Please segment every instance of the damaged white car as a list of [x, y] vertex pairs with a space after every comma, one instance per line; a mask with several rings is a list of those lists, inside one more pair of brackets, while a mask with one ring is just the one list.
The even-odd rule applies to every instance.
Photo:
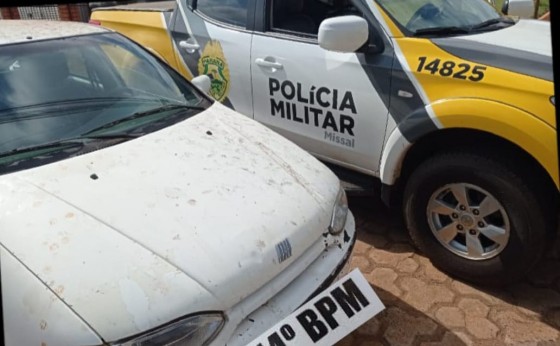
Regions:
[[7, 345], [245, 345], [330, 284], [347, 263], [355, 238], [355, 224], [337, 177], [314, 158], [265, 127], [209, 99], [157, 58], [122, 36], [99, 27], [73, 23], [26, 21], [0, 21], [0, 264], [4, 338]]

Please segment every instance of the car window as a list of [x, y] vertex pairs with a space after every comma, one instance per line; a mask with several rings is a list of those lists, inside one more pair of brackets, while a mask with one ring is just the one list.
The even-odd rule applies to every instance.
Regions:
[[[120, 135], [127, 139], [140, 136], [164, 128], [196, 114], [208, 106], [206, 99], [175, 71], [138, 46], [115, 33], [106, 33], [0, 46], [0, 174], [28, 168], [69, 157], [80, 152], [67, 152], [65, 141], [72, 141], [74, 149], [76, 143], [107, 135], [111, 136]], [[95, 150], [115, 142], [95, 143]]]
[[272, 0], [270, 30], [280, 32], [304, 36], [309, 36], [313, 37], [317, 35], [319, 26], [324, 19], [345, 15], [356, 15], [361, 16], [360, 11], [352, 4], [350, 0]]
[[126, 88], [150, 93], [157, 97], [182, 101], [197, 97], [191, 93], [182, 93], [168, 72], [145, 55], [141, 55], [118, 42], [108, 40], [97, 42], [89, 46], [79, 44], [76, 40], [60, 40], [51, 48], [47, 48], [40, 44], [26, 45], [19, 48], [5, 47], [0, 58], [0, 110], [7, 108], [13, 109], [55, 102], [64, 102], [76, 99], [116, 96]]
[[86, 65], [85, 60], [81, 52], [77, 49], [69, 49], [65, 52], [69, 73], [69, 75], [76, 78], [80, 78], [88, 80], [90, 77]]
[[51, 102], [81, 98], [88, 95], [96, 95], [104, 86], [100, 83], [96, 83], [97, 77], [93, 75], [93, 71], [88, 71], [83, 55], [75, 49], [68, 49], [60, 50], [55, 49], [48, 51], [39, 51], [26, 54], [6, 54], [3, 58], [8, 61], [9, 68], [2, 71], [4, 88], [2, 94], [2, 100], [0, 108], [16, 108]]
[[197, 10], [211, 18], [221, 22], [245, 28], [247, 25], [248, 0], [197, 0]]
[[166, 95], [170, 89], [175, 90], [176, 95], [180, 95], [176, 85], [166, 75], [162, 75], [159, 71], [150, 66], [149, 62], [117, 45], [103, 44], [100, 47], [116, 67], [115, 71], [121, 78], [124, 87], [147, 91], [156, 95]]

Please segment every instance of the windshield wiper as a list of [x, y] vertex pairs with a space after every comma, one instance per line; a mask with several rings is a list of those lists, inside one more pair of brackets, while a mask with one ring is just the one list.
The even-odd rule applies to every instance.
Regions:
[[192, 106], [181, 104], [170, 104], [162, 106], [142, 112], [138, 112], [126, 117], [113, 121], [102, 126], [75, 137], [68, 138], [42, 144], [23, 147], [0, 153], [0, 165], [4, 164], [1, 159], [32, 152], [38, 152], [35, 156], [43, 154], [48, 154], [54, 152], [58, 152], [62, 150], [73, 149], [81, 150], [85, 147], [92, 141], [100, 140], [107, 141], [116, 140], [120, 142], [140, 137], [142, 134], [116, 133], [96, 133], [122, 123], [161, 112], [177, 109], [198, 110], [205, 110], [205, 107], [197, 106]]
[[82, 135], [86, 137], [96, 132], [111, 128], [119, 124], [134, 120], [140, 118], [151, 115], [157, 114], [161, 112], [179, 109], [192, 110], [204, 110], [207, 108], [200, 106], [196, 106], [181, 104], [168, 104], [148, 110], [147, 111], [137, 112], [133, 114], [110, 122], [103, 125], [97, 128], [93, 129]]
[[139, 135], [127, 134], [122, 134], [109, 134], [87, 135], [83, 135], [76, 137], [53, 141], [51, 142], [14, 149], [6, 152], [0, 153], [0, 158], [8, 157], [13, 155], [37, 151], [41, 151], [46, 153], [51, 152], [51, 149], [55, 150], [75, 148], [80, 149], [86, 146], [89, 142], [97, 140], [125, 140], [137, 138], [139, 137]]
[[[97, 150], [109, 146], [121, 143], [137, 136], [127, 135], [100, 135], [83, 138], [76, 137], [55, 141], [47, 143], [19, 148], [0, 153], [0, 175], [16, 170], [21, 169], [21, 165], [38, 159], [45, 160], [51, 160], [58, 155], [63, 155], [69, 157]], [[100, 141], [103, 144], [99, 145]]]
[[498, 18], [493, 18], [475, 25], [471, 26], [470, 29], [471, 31], [475, 31], [486, 28], [498, 24], [507, 24], [512, 25], [510, 24], [515, 24], [515, 21], [513, 19], [505, 17], [496, 17]]
[[438, 35], [461, 34], [465, 34], [470, 32], [471, 31], [467, 28], [454, 26], [451, 26], [447, 27], [443, 27], [425, 28], [416, 30], [413, 35], [419, 37], [423, 36]]
[[19, 154], [37, 151], [47, 153], [51, 152], [51, 149], [65, 149], [76, 148], [81, 149], [85, 145], [83, 140], [71, 139], [66, 140], [61, 140], [42, 144], [38, 145], [29, 146], [21, 148], [17, 148], [6, 152], [0, 153], [0, 158], [3, 158]]
[[9, 108], [0, 109], [0, 113], [7, 119], [0, 121], [0, 123], [12, 122], [11, 115], [18, 115], [18, 120], [27, 119], [32, 119], [46, 117], [50, 117], [49, 113], [75, 112], [77, 108], [105, 107], [110, 103], [120, 102], [141, 103], [147, 104], [152, 103], [167, 105], [171, 104], [170, 99], [164, 98], [128, 97], [95, 97], [91, 98], [80, 98], [76, 99], [52, 101]]

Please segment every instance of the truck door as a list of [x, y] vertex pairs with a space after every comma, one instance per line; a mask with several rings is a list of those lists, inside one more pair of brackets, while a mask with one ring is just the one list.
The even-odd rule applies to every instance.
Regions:
[[254, 11], [253, 1], [243, 0], [179, 0], [172, 32], [173, 39], [182, 61], [183, 65], [193, 77], [202, 74], [210, 75], [212, 81], [210, 94], [217, 100], [234, 109], [252, 118], [253, 112], [250, 73], [250, 50], [252, 34], [248, 29], [252, 22], [252, 18]]
[[394, 54], [388, 39], [383, 50], [375, 53], [369, 53], [367, 46], [364, 52], [352, 53], [341, 53], [326, 51], [319, 46], [317, 40], [318, 28], [323, 19], [351, 14], [365, 17], [366, 7], [346, 1], [334, 0], [269, 0], [260, 2], [265, 8], [255, 12], [269, 14], [260, 22], [256, 22], [256, 31], [253, 41], [251, 54], [254, 114], [255, 119], [267, 125], [322, 159], [373, 174], [378, 172], [385, 132], [387, 125], [390, 81]]

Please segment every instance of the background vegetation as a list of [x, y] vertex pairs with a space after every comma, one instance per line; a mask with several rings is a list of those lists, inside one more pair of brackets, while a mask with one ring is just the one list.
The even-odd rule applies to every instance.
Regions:
[[[539, 3], [538, 17], [549, 11], [549, 0], [540, 0]], [[505, 0], [496, 0], [496, 6], [500, 11], [504, 1]]]

